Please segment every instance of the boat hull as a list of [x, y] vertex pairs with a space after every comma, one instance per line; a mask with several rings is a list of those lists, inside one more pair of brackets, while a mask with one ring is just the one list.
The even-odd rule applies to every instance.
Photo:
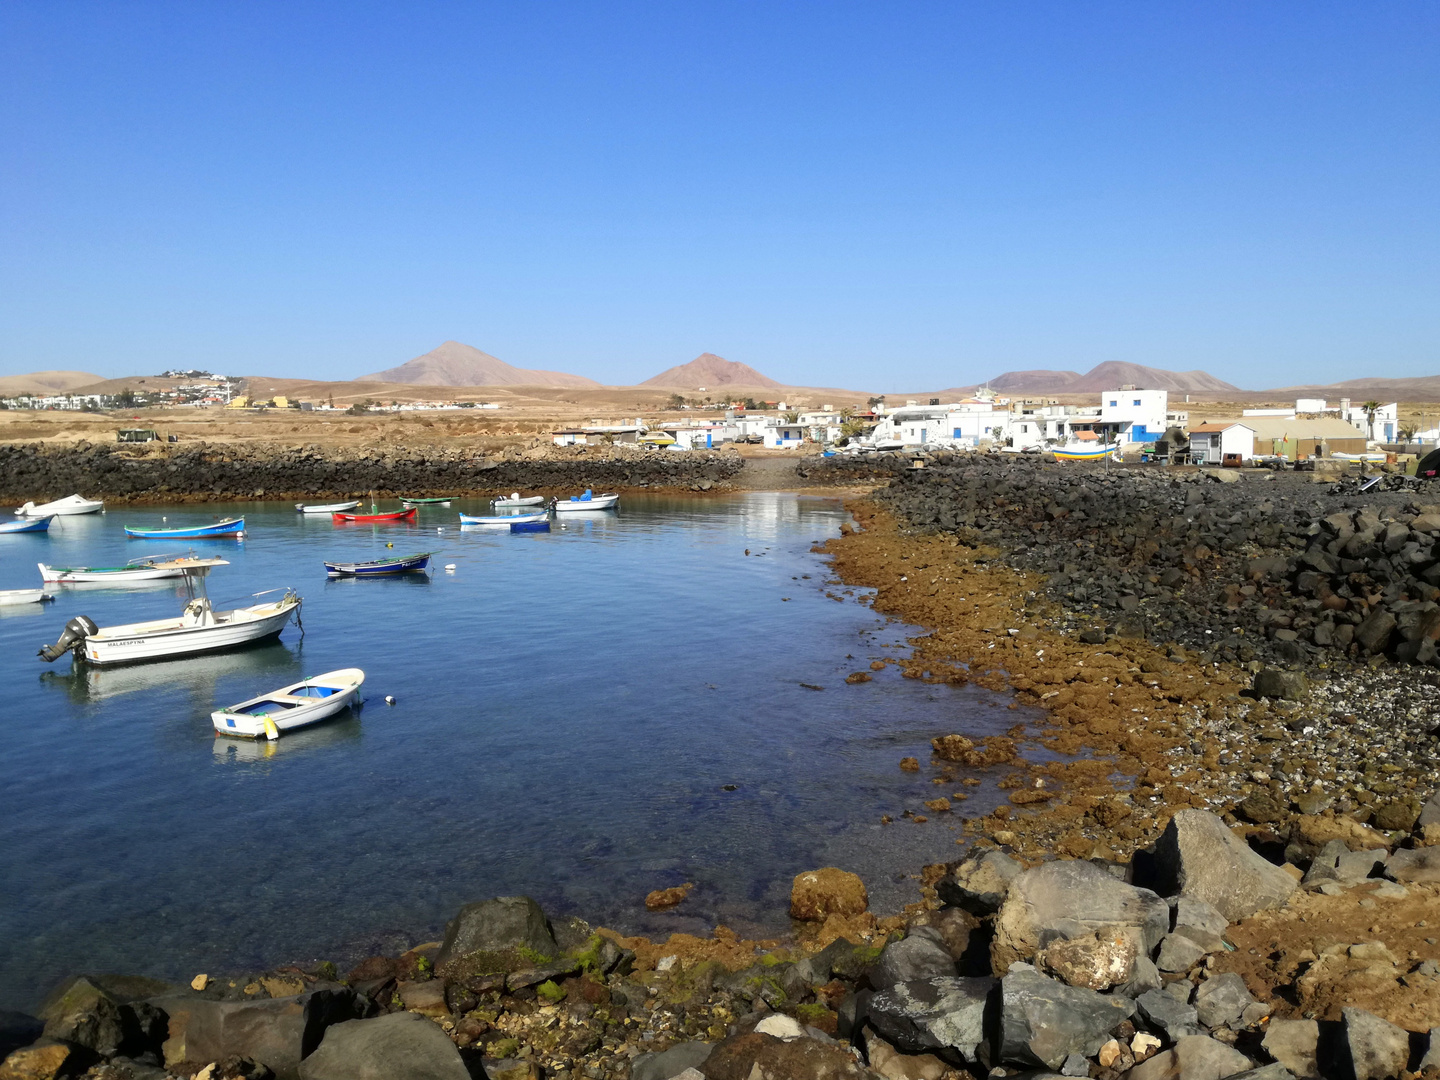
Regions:
[[0, 522], [0, 533], [24, 533], [47, 532], [52, 520], [52, 515], [41, 518], [24, 518], [11, 522]]
[[491, 500], [491, 505], [505, 507], [512, 506], [516, 507], [541, 505], [545, 501], [544, 496], [534, 496], [532, 497], [516, 497], [502, 498]]
[[1058, 449], [1053, 451], [1053, 456], [1060, 461], [1101, 461], [1116, 454], [1116, 447], [1107, 449], [1091, 450], [1070, 450]]
[[[232, 618], [206, 626], [184, 627], [178, 619], [153, 623], [105, 628], [83, 640], [83, 655], [86, 662], [102, 666], [200, 654], [231, 649], [279, 635], [301, 604], [299, 600], [293, 599], [220, 614]], [[241, 613], [245, 618], [233, 619]]]
[[188, 575], [207, 576], [212, 566], [178, 561], [171, 565], [155, 566], [135, 566], [108, 568], [70, 567], [55, 567], [42, 563], [38, 564], [43, 581], [52, 584], [73, 584], [86, 583], [123, 585], [129, 583], [141, 583], [184, 577]]
[[615, 507], [619, 498], [619, 494], [605, 494], [586, 499], [559, 500], [554, 505], [555, 512], [560, 513], [609, 509]]
[[[212, 712], [212, 723], [218, 735], [243, 738], [275, 738], [281, 733], [308, 727], [331, 717], [355, 704], [364, 680], [364, 672], [359, 669], [345, 669], [305, 680], [265, 696]], [[310, 697], [317, 689], [331, 691], [325, 697]]]
[[509, 515], [459, 515], [462, 525], [477, 525], [508, 526], [538, 523], [548, 521], [549, 515], [547, 511], [537, 513]]
[[363, 524], [392, 523], [413, 521], [419, 512], [416, 508], [412, 507], [401, 511], [378, 514], [360, 515], [345, 513], [336, 513], [332, 516], [335, 523], [350, 523]]
[[448, 498], [413, 498], [415, 499], [402, 498], [402, 504], [407, 507], [435, 506], [442, 507], [449, 507], [452, 500]]
[[238, 537], [244, 535], [244, 517], [215, 523], [212, 525], [189, 528], [167, 529], [137, 529], [126, 526], [124, 530], [128, 538], [151, 539], [197, 539]]
[[509, 531], [513, 533], [528, 532], [549, 532], [551, 529], [551, 524], [547, 517], [546, 520], [534, 522], [512, 523], [509, 527]]
[[296, 510], [303, 514], [325, 515], [345, 512], [351, 510], [360, 505], [360, 500], [320, 505], [314, 505], [296, 504]]
[[425, 570], [432, 555], [425, 554], [389, 560], [379, 560], [357, 563], [333, 562], [324, 562], [329, 577], [351, 576], [358, 577], [384, 576]]
[[51, 598], [44, 590], [6, 590], [0, 591], [0, 606], [16, 606], [24, 604], [39, 603]]
[[15, 510], [15, 514], [26, 517], [73, 516], [98, 512], [104, 508], [103, 500], [87, 500], [75, 495], [64, 499], [38, 505], [28, 502], [23, 506]]

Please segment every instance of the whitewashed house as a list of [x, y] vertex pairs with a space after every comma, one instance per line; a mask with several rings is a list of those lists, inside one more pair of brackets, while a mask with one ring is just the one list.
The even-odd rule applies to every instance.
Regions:
[[969, 400], [962, 402], [922, 406], [910, 405], [888, 410], [871, 434], [870, 440], [873, 444], [898, 443], [905, 446], [976, 447], [987, 441], [998, 443], [1005, 441], [1010, 420], [1008, 409], [995, 407], [991, 401]]
[[1189, 456], [1191, 464], [1221, 465], [1227, 455], [1238, 455], [1239, 460], [1247, 461], [1253, 458], [1256, 432], [1254, 428], [1238, 423], [1212, 423], [1198, 425], [1189, 431]]
[[1103, 432], [1112, 441], [1139, 443], [1153, 442], [1163, 435], [1167, 425], [1168, 392], [1163, 390], [1142, 390], [1130, 388], [1105, 392], [1101, 399], [1100, 416]]
[[1362, 406], [1352, 406], [1342, 412], [1342, 418], [1365, 432], [1368, 441], [1380, 443], [1389, 443], [1398, 441], [1399, 436], [1398, 403], [1390, 403], [1381, 406], [1375, 410], [1373, 419]]

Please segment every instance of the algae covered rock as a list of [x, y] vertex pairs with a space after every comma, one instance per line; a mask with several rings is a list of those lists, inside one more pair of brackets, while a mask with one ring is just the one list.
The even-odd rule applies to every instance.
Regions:
[[799, 873], [793, 880], [790, 915], [798, 920], [822, 922], [833, 915], [845, 917], [858, 916], [868, 910], [868, 894], [862, 880], [855, 874], [833, 867]]

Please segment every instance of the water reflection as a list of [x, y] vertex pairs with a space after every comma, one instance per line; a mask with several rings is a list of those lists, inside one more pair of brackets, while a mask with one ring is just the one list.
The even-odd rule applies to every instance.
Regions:
[[359, 744], [362, 732], [359, 714], [361, 706], [358, 702], [350, 710], [311, 727], [288, 733], [278, 740], [258, 739], [244, 739], [215, 735], [212, 746], [212, 756], [215, 763], [225, 765], [246, 765], [283, 759], [290, 760], [325, 748], [339, 748], [347, 744]]
[[174, 660], [108, 667], [72, 663], [70, 671], [47, 670], [41, 673], [40, 681], [47, 688], [61, 691], [78, 703], [98, 703], [121, 695], [181, 690], [191, 697], [197, 710], [207, 714], [216, 707], [217, 685], [222, 679], [239, 678], [253, 679], [258, 687], [253, 693], [264, 693], [268, 682], [278, 686], [304, 677], [298, 652], [280, 641], [269, 641], [239, 650]]

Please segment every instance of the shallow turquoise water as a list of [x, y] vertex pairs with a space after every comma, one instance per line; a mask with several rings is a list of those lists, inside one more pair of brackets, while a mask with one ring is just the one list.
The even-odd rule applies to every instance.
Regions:
[[[876, 908], [894, 908], [917, 897], [907, 871], [957, 852], [950, 823], [879, 825], [878, 819], [937, 794], [925, 778], [898, 771], [899, 757], [926, 754], [930, 737], [949, 731], [1000, 732], [1018, 719], [987, 691], [903, 681], [893, 667], [854, 687], [842, 676], [901, 649], [909, 628], [883, 620], [835, 585], [811, 543], [836, 533], [845, 515], [837, 501], [771, 493], [700, 499], [627, 496], [618, 512], [588, 514], [546, 535], [459, 531], [455, 512], [484, 512], [479, 501], [421, 510], [419, 526], [339, 527], [272, 503], [153, 508], [58, 520], [49, 536], [0, 536], [0, 589], [37, 586], [36, 562], [107, 565], [187, 543], [124, 540], [122, 524], [198, 524], [243, 511], [247, 539], [189, 544], [232, 560], [208, 579], [216, 607], [234, 606], [251, 593], [292, 585], [303, 597], [304, 638], [292, 624], [277, 643], [233, 654], [101, 670], [46, 665], [33, 654], [78, 613], [105, 625], [175, 615], [183, 602], [172, 584], [141, 590], [64, 589], [56, 603], [0, 612], [0, 669], [6, 694], [0, 797], [5, 843], [0, 868], [0, 1006], [27, 1007], [59, 976], [86, 969], [180, 976], [406, 947], [436, 935], [459, 904], [493, 895], [531, 893], [548, 909], [633, 931], [784, 929], [792, 875], [818, 865], [841, 865], [865, 876]], [[324, 726], [260, 745], [213, 737], [208, 712], [308, 675], [352, 665], [367, 671], [364, 708]], [[437, 550], [429, 577], [326, 581], [321, 560]], [[699, 887], [676, 913], [647, 915], [645, 892], [689, 880]]]

